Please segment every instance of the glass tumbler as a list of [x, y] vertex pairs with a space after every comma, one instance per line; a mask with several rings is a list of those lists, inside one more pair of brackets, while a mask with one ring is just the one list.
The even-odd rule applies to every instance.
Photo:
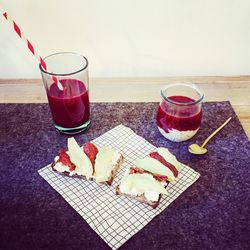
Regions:
[[90, 115], [89, 92], [88, 62], [88, 60], [83, 56], [75, 53], [67, 52], [63, 52], [50, 55], [44, 58], [47, 67], [46, 71], [41, 65], [39, 65], [47, 95], [49, 104], [55, 127], [59, 132], [66, 134], [74, 134], [79, 133], [87, 129], [90, 124]]

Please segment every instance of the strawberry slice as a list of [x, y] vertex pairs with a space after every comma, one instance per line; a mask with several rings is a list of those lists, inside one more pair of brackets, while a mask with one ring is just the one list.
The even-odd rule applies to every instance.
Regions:
[[65, 149], [61, 149], [58, 156], [59, 156], [59, 159], [55, 162], [58, 163], [56, 162], [60, 162], [64, 165], [68, 166], [70, 171], [76, 170], [75, 169], [76, 167], [75, 166], [70, 160], [70, 158], [68, 154], [67, 154]]
[[155, 159], [157, 160], [170, 169], [173, 173], [176, 178], [178, 175], [178, 171], [175, 166], [168, 162], [157, 152], [153, 152], [149, 154], [150, 157]]
[[84, 143], [83, 146], [84, 153], [88, 156], [93, 166], [94, 169], [94, 167], [95, 161], [97, 153], [98, 153], [98, 149], [93, 143], [87, 142], [88, 143]]
[[133, 174], [137, 173], [140, 174], [147, 173], [152, 175], [156, 180], [161, 182], [163, 181], [167, 181], [167, 177], [165, 176], [157, 175], [152, 173], [145, 170], [139, 169], [141, 168], [134, 167], [130, 167], [130, 171], [129, 174]]

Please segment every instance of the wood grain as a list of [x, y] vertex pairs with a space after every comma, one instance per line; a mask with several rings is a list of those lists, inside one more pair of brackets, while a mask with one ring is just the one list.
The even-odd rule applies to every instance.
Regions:
[[[168, 77], [136, 78], [94, 78], [90, 79], [90, 98], [92, 102], [139, 102], [160, 101], [160, 97], [159, 93], [161, 88], [165, 84], [175, 82], [192, 82], [197, 84], [202, 89], [205, 94], [205, 101], [224, 101], [229, 100], [238, 116], [249, 138], [250, 138], [250, 76], [239, 76], [227, 77], [215, 76], [213, 77]], [[0, 79], [0, 103], [43, 103], [47, 102], [46, 93], [41, 79]]]

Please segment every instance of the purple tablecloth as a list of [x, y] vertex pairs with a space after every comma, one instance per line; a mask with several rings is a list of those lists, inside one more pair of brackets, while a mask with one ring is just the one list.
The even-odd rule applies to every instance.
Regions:
[[[167, 209], [121, 247], [121, 249], [250, 249], [249, 210], [250, 201], [249, 197], [250, 189], [249, 173], [250, 165], [250, 143], [240, 124], [229, 102], [205, 103], [201, 130], [194, 138], [187, 142], [179, 143], [173, 143], [164, 139], [157, 130], [155, 123], [155, 113], [158, 103], [95, 103], [91, 105], [92, 123], [90, 128], [86, 133], [75, 136], [80, 143], [93, 139], [117, 125], [122, 123], [130, 128], [156, 146], [165, 146], [178, 156], [179, 160], [189, 165], [201, 174], [200, 179], [183, 194]], [[44, 179], [38, 174], [37, 170], [50, 163], [60, 148], [65, 147], [67, 136], [58, 134], [53, 127], [50, 112], [47, 104], [0, 104], [0, 148], [1, 152], [0, 209], [0, 248], [23, 249], [110, 249], [107, 245]], [[200, 143], [230, 115], [233, 119], [208, 145], [208, 154], [201, 156], [195, 156], [188, 153], [187, 148], [190, 143], [196, 142]]]

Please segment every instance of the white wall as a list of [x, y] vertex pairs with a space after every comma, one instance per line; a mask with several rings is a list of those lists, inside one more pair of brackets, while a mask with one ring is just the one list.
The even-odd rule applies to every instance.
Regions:
[[[194, 75], [235, 75], [250, 74], [250, 0], [4, 0], [3, 2], [9, 12], [23, 30], [42, 56], [61, 51], [74, 51], [85, 55], [90, 60], [90, 76], [95, 77], [116, 77]], [[1, 15], [0, 20], [0, 78], [35, 78], [40, 77], [37, 62], [28, 52], [22, 42], [11, 29], [9, 25]]]

